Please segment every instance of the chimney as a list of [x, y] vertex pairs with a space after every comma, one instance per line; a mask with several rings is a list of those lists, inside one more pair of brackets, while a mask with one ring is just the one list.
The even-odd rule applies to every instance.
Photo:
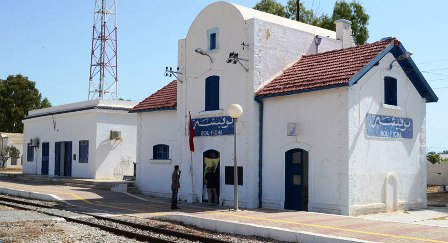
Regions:
[[342, 48], [346, 48], [355, 46], [353, 36], [352, 37], [351, 21], [343, 19], [340, 19], [335, 21], [336, 27], [336, 39], [342, 41]]

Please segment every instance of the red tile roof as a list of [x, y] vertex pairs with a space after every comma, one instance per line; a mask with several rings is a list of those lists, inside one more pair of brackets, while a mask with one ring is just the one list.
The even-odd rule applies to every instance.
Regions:
[[337, 50], [311, 55], [307, 55], [303, 56], [294, 64], [256, 93], [257, 97], [271, 96], [308, 91], [316, 89], [328, 88], [345, 85], [348, 85], [348, 81], [355, 75], [382, 51], [393, 41], [396, 46], [400, 43], [395, 39], [389, 39], [355, 47]]
[[159, 90], [142, 101], [129, 111], [131, 112], [139, 112], [159, 110], [174, 109], [177, 107], [177, 80], [170, 81], [170, 83]]

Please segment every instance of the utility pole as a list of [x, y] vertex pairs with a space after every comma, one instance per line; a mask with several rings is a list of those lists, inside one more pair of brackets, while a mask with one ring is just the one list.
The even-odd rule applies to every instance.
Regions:
[[117, 48], [117, 7], [116, 0], [95, 0], [94, 17], [93, 25], [91, 57], [89, 87], [88, 100], [97, 99], [104, 99], [109, 98], [114, 99], [118, 99], [118, 80], [117, 65], [118, 61]]
[[300, 0], [296, 0], [296, 6], [297, 4], [296, 11], [296, 21], [299, 21], [299, 17], [300, 5]]

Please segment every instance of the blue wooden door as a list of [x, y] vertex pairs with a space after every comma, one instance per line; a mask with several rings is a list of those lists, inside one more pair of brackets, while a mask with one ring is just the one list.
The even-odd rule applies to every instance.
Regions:
[[41, 174], [44, 175], [48, 175], [49, 171], [49, 144], [48, 142], [44, 142], [43, 144], [42, 142], [42, 157]]
[[71, 176], [72, 166], [72, 142], [65, 142], [65, 146], [64, 163], [64, 176]]
[[61, 142], [56, 142], [55, 145], [55, 168], [54, 175], [56, 175], [60, 176], [60, 167], [61, 159], [60, 161], [61, 155]]
[[285, 152], [285, 199], [284, 208], [292, 210], [306, 211], [308, 203], [308, 187], [307, 189], [308, 181], [308, 156], [307, 152], [301, 149], [293, 149]]

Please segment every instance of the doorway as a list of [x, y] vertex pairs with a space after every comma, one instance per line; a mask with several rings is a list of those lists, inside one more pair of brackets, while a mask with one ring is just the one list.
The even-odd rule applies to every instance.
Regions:
[[308, 152], [302, 149], [291, 149], [285, 153], [285, 199], [284, 208], [287, 209], [301, 211], [308, 211]]
[[71, 176], [72, 166], [72, 142], [56, 142], [55, 145], [55, 173], [53, 174], [60, 176]]
[[215, 150], [208, 150], [203, 153], [203, 172], [202, 176], [203, 180], [203, 185], [202, 202], [208, 202], [208, 199], [210, 195], [208, 195], [207, 190], [207, 186], [206, 188], [207, 182], [205, 176], [209, 169], [213, 172], [215, 173], [216, 178], [216, 182], [217, 198], [212, 201], [217, 202], [219, 202], [220, 192], [220, 152]]
[[48, 175], [49, 171], [49, 143], [47, 142], [43, 142], [42, 145], [42, 158], [41, 171], [41, 175]]

